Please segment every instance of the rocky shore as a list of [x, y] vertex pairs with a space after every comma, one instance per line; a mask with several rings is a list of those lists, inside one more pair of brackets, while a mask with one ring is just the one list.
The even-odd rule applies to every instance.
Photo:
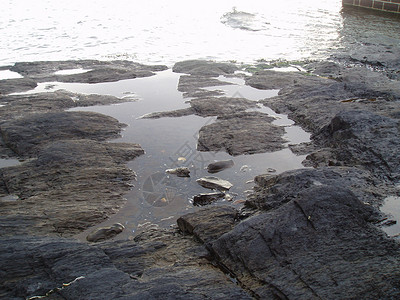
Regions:
[[[96, 113], [67, 111], [72, 107], [119, 103], [127, 100], [109, 96], [75, 94], [67, 91], [33, 94], [11, 94], [32, 89], [39, 83], [49, 81], [95, 83], [149, 76], [168, 67], [162, 66], [147, 66], [125, 61], [106, 62], [77, 61], [18, 63], [7, 68], [24, 76], [19, 79], [0, 80], [0, 154], [5, 158], [19, 158], [20, 165], [0, 169], [0, 297], [6, 299], [37, 299], [41, 296], [50, 299], [394, 299], [400, 297], [400, 245], [396, 237], [388, 237], [381, 228], [389, 218], [378, 210], [386, 196], [399, 195], [400, 165], [398, 151], [400, 144], [400, 84], [393, 72], [399, 72], [400, 67], [390, 60], [390, 70], [370, 68], [378, 59], [365, 54], [362, 61], [342, 56], [331, 61], [302, 63], [303, 72], [281, 72], [263, 64], [250, 66], [204, 61], [188, 61], [176, 63], [172, 71], [181, 73], [178, 89], [188, 98], [189, 108], [148, 114], [145, 118], [179, 117], [188, 115], [213, 116], [217, 119], [199, 130], [198, 145], [199, 151], [225, 151], [233, 156], [274, 151], [285, 148], [284, 129], [272, 123], [272, 117], [255, 110], [260, 103], [286, 115], [313, 135], [310, 143], [289, 146], [294, 153], [306, 154], [305, 168], [277, 174], [261, 174], [254, 179], [256, 186], [241, 210], [229, 205], [209, 205], [179, 218], [175, 227], [168, 229], [150, 229], [129, 240], [105, 240], [95, 243], [79, 242], [71, 237], [106, 219], [123, 206], [125, 194], [134, 183], [135, 174], [125, 163], [144, 153], [140, 145], [108, 141], [119, 136], [124, 125], [113, 118]], [[226, 85], [219, 75], [230, 77], [239, 76], [256, 89], [280, 89], [278, 96], [255, 103], [245, 98], [222, 97], [218, 91], [211, 91], [206, 87]], [[73, 75], [57, 75], [56, 71], [79, 68], [88, 71]], [[378, 60], [381, 66], [386, 66], [383, 54]]]

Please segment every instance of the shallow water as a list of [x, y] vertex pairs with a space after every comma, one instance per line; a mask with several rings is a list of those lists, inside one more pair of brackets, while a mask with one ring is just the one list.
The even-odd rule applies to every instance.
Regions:
[[386, 233], [387, 234], [392, 237], [395, 237], [400, 240], [400, 197], [394, 196], [390, 196], [385, 199], [385, 200], [383, 204], [380, 209], [382, 212], [388, 215], [390, 220], [393, 220], [397, 222], [391, 226], [383, 227], [382, 228]]
[[[220, 160], [233, 159], [235, 166], [213, 175], [230, 181], [234, 185], [228, 193], [234, 199], [228, 203], [240, 207], [248, 191], [252, 189], [254, 176], [267, 173], [276, 174], [289, 170], [304, 167], [300, 164], [306, 157], [294, 155], [288, 147], [276, 152], [232, 157], [224, 152], [200, 152], [196, 150], [198, 132], [201, 127], [215, 121], [215, 117], [188, 116], [177, 118], [143, 119], [139, 117], [150, 112], [173, 110], [187, 107], [186, 100], [177, 89], [180, 74], [168, 71], [158, 72], [156, 76], [126, 80], [111, 83], [85, 84], [51, 82], [41, 84], [29, 93], [65, 89], [73, 92], [107, 94], [119, 97], [128, 96], [139, 100], [115, 105], [78, 108], [72, 110], [94, 111], [112, 116], [129, 126], [123, 130], [121, 138], [115, 141], [139, 143], [147, 152], [127, 165], [137, 172], [137, 179], [131, 191], [126, 195], [127, 203], [121, 211], [100, 226], [120, 222], [128, 229], [118, 238], [128, 237], [148, 226], [168, 226], [175, 223], [178, 216], [195, 209], [192, 204], [193, 195], [212, 191], [200, 186], [195, 180], [201, 177], [211, 175], [205, 169], [209, 163]], [[211, 88], [225, 91], [225, 96], [236, 97], [244, 97], [255, 101], [276, 95], [278, 90], [262, 91], [244, 85], [244, 79], [220, 77], [221, 81], [228, 81], [235, 84]], [[310, 135], [297, 126], [284, 115], [278, 114], [268, 108], [260, 106], [259, 111], [274, 116], [276, 125], [285, 127], [288, 143], [297, 143], [309, 141]], [[183, 178], [165, 174], [165, 170], [179, 166], [188, 166], [191, 171], [191, 178]], [[86, 232], [78, 237], [84, 239]], [[227, 201], [221, 199], [218, 203]]]

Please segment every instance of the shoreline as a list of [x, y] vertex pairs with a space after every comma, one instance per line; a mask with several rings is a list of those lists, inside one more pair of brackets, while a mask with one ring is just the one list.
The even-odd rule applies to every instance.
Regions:
[[[111, 298], [126, 296], [140, 298], [170, 295], [219, 298], [238, 297], [243, 299], [277, 297], [292, 299], [330, 298], [334, 294], [346, 299], [349, 295], [365, 298], [393, 297], [400, 295], [400, 289], [394, 284], [400, 277], [400, 246], [397, 241], [386, 236], [376, 225], [383, 226], [391, 219], [378, 211], [386, 196], [399, 195], [400, 165], [395, 150], [400, 143], [399, 134], [400, 89], [396, 79], [367, 68], [368, 63], [361, 62], [350, 68], [341, 62], [308, 62], [301, 65], [307, 72], [273, 72], [265, 62], [251, 67], [252, 74], [244, 77], [246, 85], [263, 90], [279, 89], [279, 95], [257, 102], [287, 116], [312, 134], [311, 142], [290, 146], [291, 151], [298, 155], [307, 155], [304, 165], [310, 167], [276, 174], [256, 174], [254, 190], [247, 198], [243, 208], [238, 209], [231, 205], [211, 205], [180, 217], [176, 226], [170, 229], [149, 228], [131, 239], [116, 241], [108, 240], [95, 244], [83, 244], [60, 236], [70, 237], [100, 222], [116, 211], [123, 203], [123, 198], [136, 174], [127, 168], [126, 163], [147, 151], [137, 144], [107, 142], [119, 136], [123, 127], [116, 119], [96, 113], [64, 111], [79, 105], [87, 106], [120, 103], [126, 100], [111, 96], [88, 95], [64, 92], [20, 96], [6, 94], [30, 89], [39, 83], [49, 81], [98, 83], [152, 76], [166, 66], [148, 66], [126, 61], [103, 62], [88, 60], [80, 61], [19, 63], [11, 68], [25, 77], [0, 81], [2, 118], [0, 122], [2, 155], [27, 159], [21, 165], [0, 170], [2, 195], [18, 195], [17, 199], [2, 202], [2, 269], [7, 271], [0, 295], [26, 298], [41, 295], [65, 282], [74, 283], [54, 293], [68, 299], [87, 299], [100, 296]], [[181, 74], [178, 89], [189, 96], [189, 109], [184, 114], [216, 117], [216, 121], [201, 128], [198, 142], [205, 151], [225, 151], [233, 155], [269, 152], [283, 147], [282, 131], [272, 123], [273, 119], [258, 112], [247, 111], [253, 104], [246, 99], [220, 98], [206, 87], [223, 85], [215, 80], [220, 75], [233, 76], [238, 68], [236, 64], [194, 60], [176, 63], [172, 70]], [[40, 257], [45, 263], [33, 260], [34, 267], [20, 275], [14, 272], [27, 257]], [[79, 74], [55, 75], [54, 71], [80, 68], [89, 70]], [[158, 117], [179, 117], [183, 110], [165, 110]], [[238, 284], [233, 283], [220, 269], [230, 274]], [[15, 254], [9, 249], [25, 249]], [[13, 260], [15, 266], [8, 265], [6, 260]], [[72, 250], [65, 255], [65, 247]], [[262, 138], [270, 135], [266, 142]], [[68, 271], [63, 270], [68, 263]]]

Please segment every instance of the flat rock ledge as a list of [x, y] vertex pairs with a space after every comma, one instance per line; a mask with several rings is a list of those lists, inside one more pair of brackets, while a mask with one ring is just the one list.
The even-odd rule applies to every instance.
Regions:
[[[399, 166], [395, 153], [399, 137], [399, 85], [381, 73], [360, 67], [349, 68], [333, 63], [322, 62], [309, 64], [311, 74], [259, 71], [246, 81], [258, 88], [281, 88], [279, 96], [262, 101], [277, 111], [285, 113], [313, 134], [311, 144], [306, 147], [313, 150], [305, 162], [315, 167], [276, 174], [266, 174], [255, 177], [256, 186], [240, 212], [229, 206], [210, 206], [178, 218], [177, 227], [167, 230], [151, 229], [127, 241], [106, 241], [91, 245], [51, 235], [69, 235], [103, 219], [121, 198], [119, 192], [128, 187], [133, 174], [124, 172], [123, 162], [143, 152], [139, 145], [105, 143], [102, 136], [78, 137], [50, 141], [43, 138], [41, 143], [27, 146], [29, 160], [20, 166], [2, 169], [0, 191], [7, 197], [1, 199], [0, 272], [0, 298], [21, 299], [49, 294], [51, 299], [354, 299], [400, 299], [400, 243], [388, 237], [378, 226], [384, 218], [377, 208], [386, 196], [398, 194]], [[190, 61], [176, 65], [174, 71], [213, 79], [220, 75], [234, 74], [234, 67], [201, 61]], [[52, 223], [55, 215], [63, 217], [64, 210], [66, 216], [74, 216], [59, 224]], [[72, 209], [82, 204], [89, 207], [88, 212], [80, 214]], [[4, 121], [6, 129], [20, 121], [18, 117]], [[230, 121], [231, 115], [219, 115], [216, 124]], [[53, 208], [55, 199], [65, 199], [60, 210]], [[240, 111], [241, 118], [260, 118], [251, 113]], [[12, 144], [9, 137], [0, 143], [5, 147]], [[23, 149], [16, 142], [12, 151]], [[217, 147], [229, 149], [227, 144], [219, 143]], [[92, 186], [93, 178], [101, 184]], [[312, 76], [312, 71], [323, 76]], [[99, 215], [92, 213], [97, 207]], [[22, 113], [22, 118], [32, 118]], [[25, 212], [37, 211], [37, 215]], [[206, 92], [197, 90], [198, 95]]]
[[[125, 61], [103, 62], [91, 60], [77, 61], [19, 63], [7, 68], [25, 77], [17, 79], [0, 80], [0, 155], [5, 158], [10, 157], [26, 160], [19, 165], [0, 169], [1, 236], [10, 236], [19, 234], [71, 236], [103, 221], [116, 212], [124, 203], [124, 194], [130, 189], [136, 174], [126, 166], [126, 162], [144, 153], [139, 144], [109, 143], [108, 140], [118, 138], [124, 125], [111, 117], [91, 112], [73, 112], [64, 110], [74, 107], [118, 103], [135, 100], [98, 95], [84, 95], [60, 90], [52, 93], [20, 94], [9, 94], [21, 92], [34, 88], [38, 82], [53, 81], [93, 83], [119, 80], [153, 75], [155, 71], [165, 70], [166, 66], [147, 66]], [[59, 75], [58, 71], [75, 71], [80, 68], [79, 74], [69, 75]]]

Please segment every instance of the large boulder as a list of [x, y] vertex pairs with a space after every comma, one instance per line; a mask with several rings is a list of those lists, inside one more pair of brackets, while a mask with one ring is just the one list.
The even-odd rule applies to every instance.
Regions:
[[371, 215], [371, 209], [360, 201], [351, 191], [338, 185], [312, 185], [296, 194], [290, 201], [273, 210], [250, 217], [209, 245], [210, 249], [221, 266], [231, 272], [243, 286], [253, 291], [255, 296], [261, 299], [363, 299], [400, 298], [400, 287], [398, 283], [400, 276], [400, 246], [369, 222]]

